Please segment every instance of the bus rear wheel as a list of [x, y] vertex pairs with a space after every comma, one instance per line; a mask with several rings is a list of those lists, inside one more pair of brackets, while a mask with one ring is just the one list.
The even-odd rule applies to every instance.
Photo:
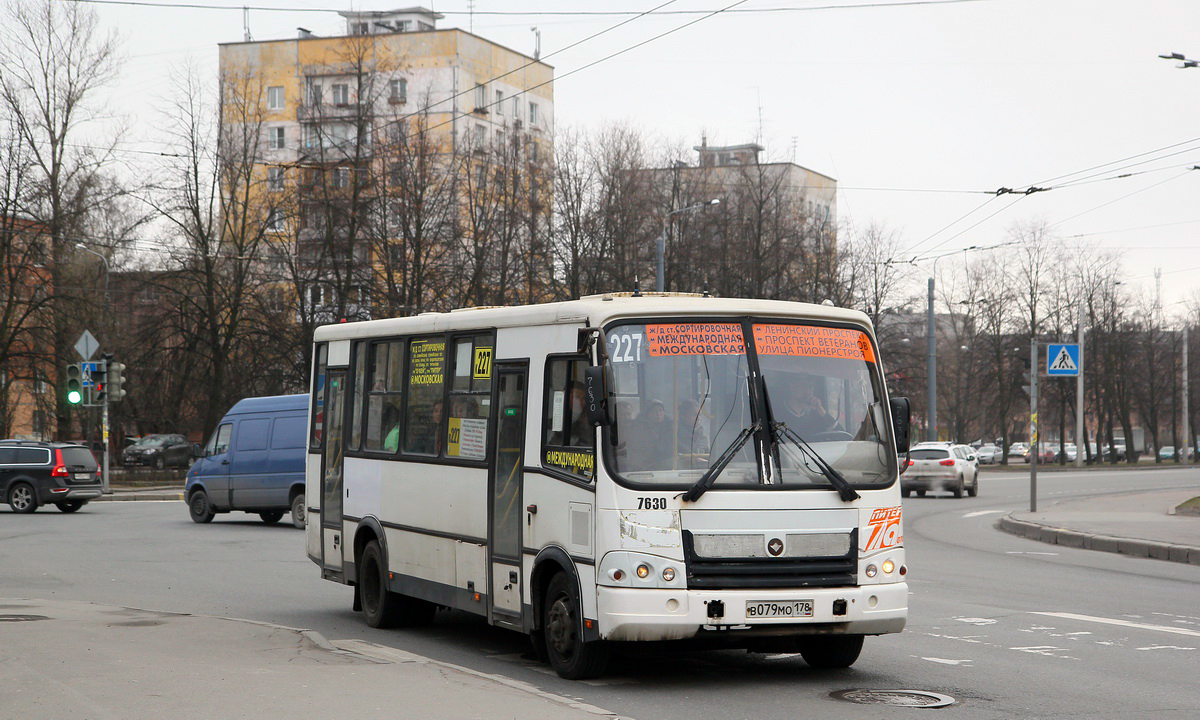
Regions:
[[609, 656], [609, 647], [600, 641], [584, 642], [581, 607], [574, 582], [564, 573], [559, 573], [552, 578], [547, 588], [543, 609], [542, 631], [544, 635], [546, 652], [551, 666], [561, 678], [576, 680], [597, 677], [605, 671]]
[[837, 669], [850, 667], [856, 662], [863, 646], [864, 635], [828, 635], [799, 639], [797, 643], [799, 651], [806, 663], [815, 669]]
[[437, 606], [429, 602], [387, 591], [387, 571], [381, 547], [377, 540], [371, 540], [365, 547], [359, 565], [358, 589], [362, 607], [368, 626], [376, 628], [424, 626], [433, 620]]

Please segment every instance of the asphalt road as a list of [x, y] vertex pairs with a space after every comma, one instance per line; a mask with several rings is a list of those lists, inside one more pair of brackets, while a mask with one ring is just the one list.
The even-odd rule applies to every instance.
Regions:
[[[839, 718], [890, 717], [917, 709], [853, 704], [830, 695], [841, 690], [915, 690], [951, 696], [956, 704], [937, 711], [970, 718], [1200, 718], [1200, 695], [1195, 689], [1200, 657], [1200, 567], [1047, 545], [998, 532], [993, 525], [1002, 513], [1029, 508], [1027, 474], [986, 473], [979, 498], [915, 497], [905, 501], [905, 530], [912, 594], [909, 626], [903, 634], [868, 639], [861, 660], [848, 672], [813, 671], [795, 656], [646, 649], [618, 654], [609, 676], [582, 684], [562, 680], [530, 656], [526, 640], [462, 613], [443, 613], [430, 628], [402, 631], [372, 631], [350, 608], [350, 589], [320, 580], [318, 569], [305, 557], [303, 533], [285, 525], [265, 526], [255, 516], [225, 515], [208, 525], [192, 524], [182, 503], [94, 503], [72, 516], [45, 509], [27, 517], [0, 511], [0, 597], [77, 600], [155, 610], [237, 617], [317, 630], [330, 639], [364, 639], [485, 672], [505, 675], [639, 720], [715, 718]], [[1123, 471], [1051, 472], [1039, 476], [1039, 501], [1131, 490], [1197, 486], [1196, 470]]]

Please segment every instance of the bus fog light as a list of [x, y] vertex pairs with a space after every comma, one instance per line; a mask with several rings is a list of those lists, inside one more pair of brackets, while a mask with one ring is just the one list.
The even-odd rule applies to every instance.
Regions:
[[650, 573], [650, 568], [644, 564], [640, 564], [636, 569], [636, 573], [638, 577], [643, 579], [648, 577]]
[[892, 560], [888, 559], [882, 563], [882, 571], [886, 574], [890, 574], [895, 570], [895, 565]]
[[676, 577], [676, 573], [675, 569], [671, 567], [666, 567], [662, 572], [662, 577], [664, 581], [669, 582], [673, 581]]
[[870, 578], [874, 578], [878, 573], [878, 568], [874, 564], [870, 564], [865, 568], [865, 572], [866, 576]]
[[870, 608], [876, 608], [878, 605], [878, 597], [873, 595], [868, 598], [868, 604]]

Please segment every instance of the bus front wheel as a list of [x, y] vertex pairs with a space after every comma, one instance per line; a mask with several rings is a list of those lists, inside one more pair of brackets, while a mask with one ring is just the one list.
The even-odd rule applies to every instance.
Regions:
[[546, 650], [551, 666], [561, 678], [576, 680], [596, 677], [603, 673], [608, 662], [609, 650], [608, 646], [599, 641], [585, 643], [583, 636], [581, 608], [575, 583], [564, 573], [559, 573], [552, 578], [547, 588], [543, 609], [543, 630]]
[[826, 635], [799, 639], [798, 644], [800, 653], [807, 664], [814, 668], [827, 669], [851, 667], [859, 657], [863, 645], [864, 635]]

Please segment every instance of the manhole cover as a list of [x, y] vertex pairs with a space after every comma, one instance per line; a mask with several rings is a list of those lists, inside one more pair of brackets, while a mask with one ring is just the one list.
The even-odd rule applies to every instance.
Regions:
[[33, 621], [49, 619], [47, 616], [35, 615], [5, 614], [0, 614], [0, 622], [18, 622]]
[[930, 692], [911, 690], [881, 690], [853, 689], [833, 692], [832, 697], [859, 704], [902, 706], [907, 707], [938, 708], [947, 706], [955, 702], [953, 698], [948, 696]]

